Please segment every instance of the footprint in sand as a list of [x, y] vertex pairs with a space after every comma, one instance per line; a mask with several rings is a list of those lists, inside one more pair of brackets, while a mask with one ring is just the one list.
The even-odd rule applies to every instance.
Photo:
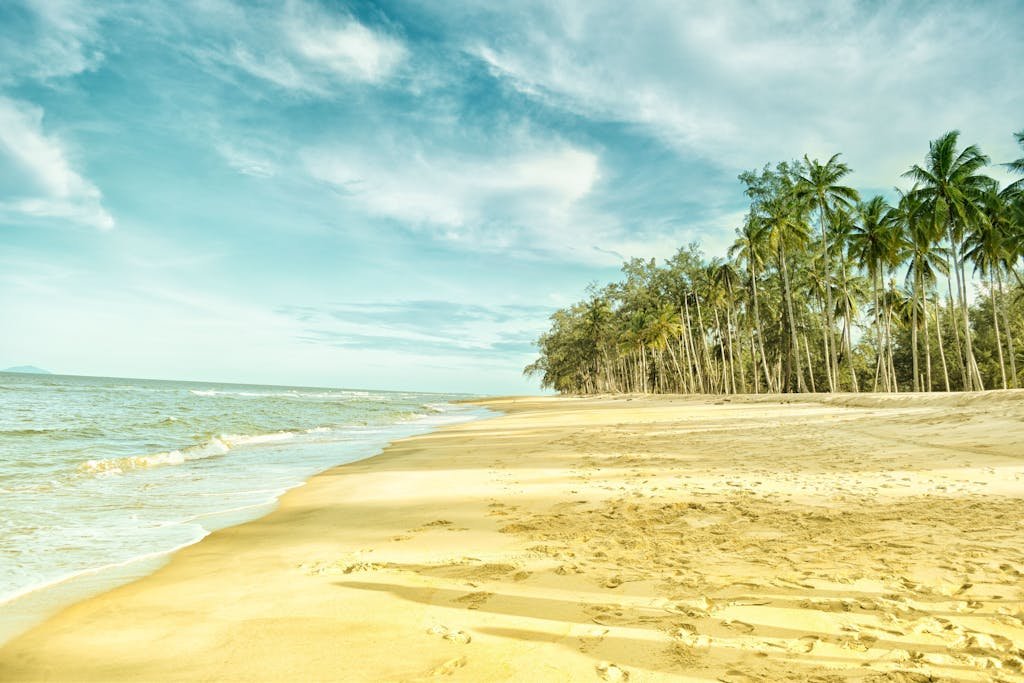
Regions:
[[808, 635], [799, 638], [790, 645], [789, 649], [794, 652], [807, 653], [811, 652], [821, 640], [820, 636]]
[[461, 630], [452, 630], [443, 625], [436, 625], [427, 630], [427, 634], [439, 636], [448, 641], [460, 644], [469, 644], [472, 640], [471, 636], [467, 633]]
[[589, 630], [588, 635], [583, 635], [579, 637], [579, 644], [578, 651], [585, 654], [602, 643], [610, 630], [606, 628], [598, 628]]
[[683, 623], [671, 633], [673, 639], [691, 648], [707, 649], [711, 647], [711, 640], [709, 636], [698, 633], [697, 629], [693, 624]]
[[454, 523], [449, 520], [439, 519], [424, 524], [418, 527], [409, 530], [408, 533], [417, 533], [425, 531], [433, 527], [449, 527]]
[[614, 663], [606, 662], [600, 662], [595, 668], [601, 679], [607, 681], [625, 681], [629, 680], [629, 673]]
[[472, 592], [455, 599], [454, 602], [465, 605], [467, 609], [474, 610], [478, 609], [491, 598], [494, 594], [490, 592], [479, 591], [477, 592]]
[[442, 676], [451, 675], [456, 670], [463, 667], [468, 663], [468, 659], [464, 656], [450, 659], [444, 662], [430, 671], [428, 675], [435, 676]]
[[725, 619], [720, 623], [725, 627], [742, 633], [749, 634], [755, 632], [755, 626], [743, 621], [731, 619]]

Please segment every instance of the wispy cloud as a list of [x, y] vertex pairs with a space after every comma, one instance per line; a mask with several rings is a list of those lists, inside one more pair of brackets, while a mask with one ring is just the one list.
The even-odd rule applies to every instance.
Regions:
[[475, 154], [420, 149], [411, 141], [394, 149], [394, 156], [379, 148], [307, 149], [303, 153], [306, 170], [313, 177], [336, 187], [345, 201], [375, 216], [389, 218], [433, 237], [471, 251], [514, 250], [522, 253], [558, 251], [562, 254], [569, 245], [585, 245], [593, 220], [587, 222], [584, 202], [601, 178], [599, 157], [592, 152], [558, 141], [543, 146], [536, 141], [522, 141], [522, 147], [498, 153], [481, 150]]
[[[952, 127], [967, 127], [994, 151], [1009, 147], [1014, 112], [1024, 106], [1024, 90], [1001, 88], [1024, 43], [1024, 23], [1010, 5], [983, 14], [970, 5], [937, 2], [925, 12], [910, 3], [854, 3], [700, 2], [624, 4], [596, 0], [582, 4], [565, 0], [534, 11], [501, 15], [503, 31], [482, 33], [467, 46], [499, 77], [530, 98], [593, 119], [623, 122], [639, 127], [684, 154], [739, 168], [810, 154], [824, 156], [844, 150], [869, 185], [891, 184], [900, 170], [923, 153], [928, 139]], [[968, 35], [972, 50], [962, 50]]]
[[343, 10], [336, 8], [327, 9], [317, 3], [291, 0], [283, 5], [260, 7], [244, 7], [225, 0], [196, 3], [197, 21], [206, 29], [217, 28], [217, 33], [194, 51], [201, 61], [218, 68], [232, 68], [283, 89], [320, 97], [338, 97], [337, 87], [349, 84], [376, 84], [384, 82], [393, 75], [407, 57], [408, 51], [402, 39], [384, 30], [367, 26]]
[[287, 306], [280, 308], [278, 312], [293, 318], [304, 328], [301, 336], [304, 341], [346, 348], [410, 351], [429, 356], [457, 353], [484, 356], [530, 355], [533, 351], [533, 341], [554, 308], [549, 306], [497, 305], [489, 306], [437, 300], [415, 300], [411, 301], [367, 303], [340, 303], [325, 307]]
[[43, 127], [43, 110], [39, 107], [0, 96], [0, 171], [16, 180], [5, 184], [0, 199], [0, 211], [27, 216], [62, 219], [105, 230], [114, 227], [114, 219], [104, 207], [100, 190], [75, 170], [62, 141], [55, 136], [46, 134]]
[[99, 3], [70, 0], [13, 0], [0, 7], [0, 21], [7, 25], [7, 30], [0, 31], [0, 85], [15, 83], [30, 79], [47, 81], [77, 74], [95, 69], [105, 59], [100, 40], [100, 23], [107, 10]]
[[217, 142], [215, 148], [228, 165], [243, 174], [251, 176], [267, 178], [275, 175], [277, 171], [276, 164], [265, 154], [258, 150], [247, 148], [221, 140]]

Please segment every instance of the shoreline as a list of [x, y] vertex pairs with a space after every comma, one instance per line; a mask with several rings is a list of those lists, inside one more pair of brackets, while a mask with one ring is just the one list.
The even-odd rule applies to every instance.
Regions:
[[[845, 396], [510, 398], [472, 401], [505, 414], [395, 441], [376, 456], [327, 469], [279, 498], [277, 509], [253, 521], [215, 531], [149, 576], [71, 606], [0, 648], [0, 678], [106, 680], [211, 678], [409, 680], [447, 675], [463, 680], [614, 680], [629, 672], [632, 680], [741, 679], [782, 673], [854, 675], [924, 672], [985, 680], [994, 667], [1007, 681], [1024, 674], [1014, 668], [1024, 641], [1024, 550], [1024, 457], [1024, 391], [955, 396]], [[952, 527], [969, 536], [983, 521], [996, 530], [970, 539], [975, 557], [962, 556]], [[948, 536], [941, 559], [930, 536]], [[868, 540], [856, 553], [847, 543], [859, 534]]]
[[[267, 489], [265, 499], [239, 506], [201, 512], [167, 524], [185, 525], [202, 522], [202, 529], [196, 537], [167, 547], [150, 549], [125, 558], [111, 558], [102, 564], [73, 569], [65, 574], [22, 587], [0, 599], [0, 647], [61, 611], [78, 603], [103, 594], [120, 586], [146, 578], [170, 562], [179, 551], [200, 543], [210, 535], [223, 529], [252, 522], [272, 513], [277, 507], [281, 498], [292, 490], [303, 487], [313, 478], [336, 467], [376, 457], [392, 443], [436, 430], [450, 424], [457, 424], [491, 417], [487, 410], [467, 410], [467, 406], [458, 407], [455, 401], [449, 401], [454, 410], [441, 416], [435, 414], [423, 415], [416, 419], [380, 425], [381, 433], [387, 433], [387, 438], [373, 448], [361, 443], [349, 452], [353, 445], [348, 439], [289, 443], [286, 448], [300, 452], [333, 447], [339, 454], [334, 463], [272, 489]], [[258, 436], [250, 438], [257, 449], [263, 445]], [[175, 466], [171, 463], [157, 467], [161, 469]]]

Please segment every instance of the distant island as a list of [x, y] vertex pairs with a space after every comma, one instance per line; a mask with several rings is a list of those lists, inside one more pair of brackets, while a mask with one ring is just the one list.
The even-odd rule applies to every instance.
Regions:
[[21, 366], [15, 366], [4, 369], [3, 372], [32, 374], [47, 374], [45, 375], [53, 374], [51, 371], [30, 365], [25, 365]]

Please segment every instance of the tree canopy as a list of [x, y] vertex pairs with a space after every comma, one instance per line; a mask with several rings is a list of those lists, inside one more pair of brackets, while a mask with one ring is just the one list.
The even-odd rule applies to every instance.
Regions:
[[[524, 372], [539, 376], [543, 386], [565, 393], [748, 393], [822, 391], [944, 391], [1018, 387], [1024, 362], [1017, 354], [1024, 344], [1024, 178], [1002, 186], [985, 172], [993, 162], [974, 145], [961, 146], [959, 131], [950, 131], [931, 142], [925, 158], [902, 174], [913, 183], [892, 205], [881, 196], [865, 198], [843, 181], [853, 171], [835, 154], [825, 162], [806, 157], [740, 173], [739, 179], [751, 205], [725, 258], [706, 258], [698, 244], [687, 245], [659, 266], [654, 260], [632, 259], [622, 266], [623, 280], [602, 286], [592, 285], [585, 300], [552, 314], [550, 329], [538, 339], [539, 357]], [[1023, 158], [1004, 163], [1012, 172], [1024, 175]], [[1014, 135], [1024, 150], [1024, 131]]]

